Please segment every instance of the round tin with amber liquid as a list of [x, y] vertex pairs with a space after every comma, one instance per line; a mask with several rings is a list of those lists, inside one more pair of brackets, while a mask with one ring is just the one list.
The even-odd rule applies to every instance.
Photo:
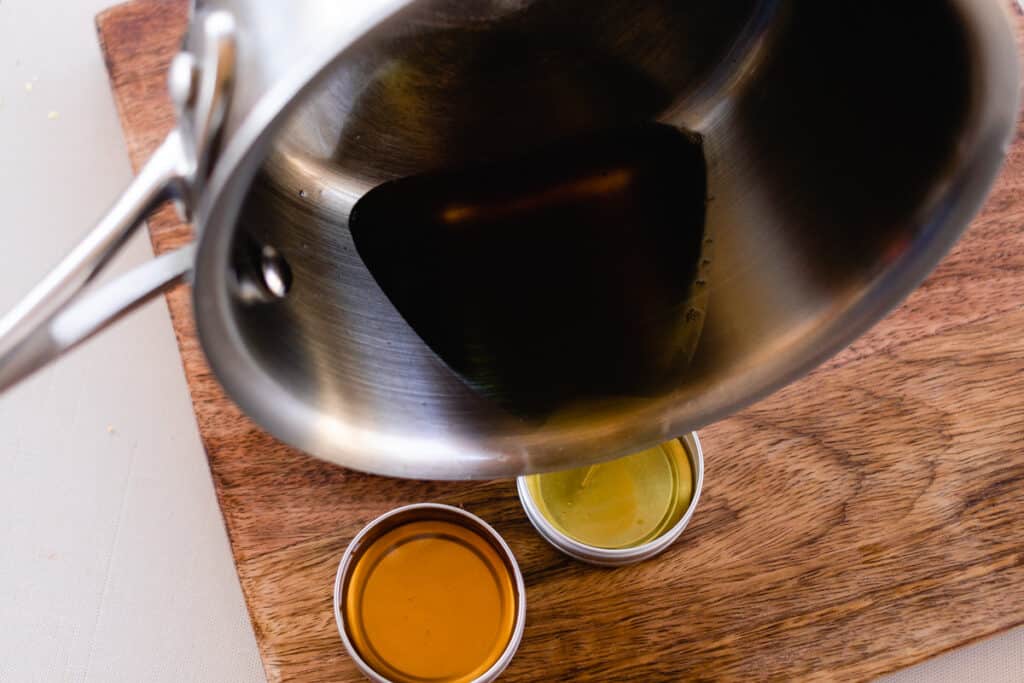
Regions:
[[425, 503], [398, 508], [372, 521], [351, 542], [340, 563], [335, 583], [334, 600], [335, 617], [344, 644], [358, 667], [373, 681], [459, 683], [492, 681], [506, 668], [520, 643], [525, 622], [525, 592], [522, 576], [510, 548], [490, 526], [471, 513], [446, 505]]

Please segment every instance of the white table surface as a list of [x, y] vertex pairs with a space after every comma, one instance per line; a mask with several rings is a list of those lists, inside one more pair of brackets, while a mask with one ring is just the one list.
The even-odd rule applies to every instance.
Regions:
[[[264, 677], [194, 419], [166, 308], [161, 301], [151, 304], [0, 399], [0, 681], [264, 681]], [[111, 0], [0, 0], [0, 261], [0, 311], [9, 307], [84, 234], [131, 175], [92, 20]], [[885, 679], [893, 683], [949, 681], [1024, 682], [1024, 628], [937, 658]], [[115, 273], [152, 255], [146, 236], [137, 237], [113, 266]]]

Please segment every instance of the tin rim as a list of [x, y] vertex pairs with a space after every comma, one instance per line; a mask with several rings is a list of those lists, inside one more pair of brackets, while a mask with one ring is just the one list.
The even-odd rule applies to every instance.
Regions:
[[643, 544], [627, 548], [603, 548], [583, 543], [567, 535], [552, 524], [541, 512], [527, 485], [527, 476], [519, 476], [516, 481], [519, 499], [528, 519], [541, 536], [551, 545], [577, 560], [601, 566], [616, 566], [638, 562], [654, 556], [662, 552], [680, 536], [692, 517], [697, 506], [703, 485], [704, 469], [702, 446], [696, 431], [678, 438], [690, 461], [693, 472], [693, 494], [685, 511], [679, 520], [663, 534]]
[[483, 534], [493, 541], [495, 548], [507, 563], [515, 585], [516, 613], [514, 625], [507, 644], [501, 654], [489, 668], [472, 681], [475, 683], [487, 683], [496, 679], [510, 663], [520, 644], [525, 627], [526, 603], [525, 586], [519, 566], [512, 551], [500, 534], [490, 525], [479, 517], [460, 508], [440, 503], [416, 503], [396, 508], [377, 517], [362, 528], [348, 545], [339, 564], [334, 584], [333, 607], [337, 628], [346, 650], [357, 666], [369, 679], [378, 683], [394, 683], [370, 666], [361, 656], [349, 638], [347, 625], [341, 610], [342, 591], [346, 577], [351, 570], [356, 552], [360, 550], [366, 537], [383, 523], [399, 515], [406, 515], [417, 510], [438, 510], [461, 517], [468, 522], [468, 526]]

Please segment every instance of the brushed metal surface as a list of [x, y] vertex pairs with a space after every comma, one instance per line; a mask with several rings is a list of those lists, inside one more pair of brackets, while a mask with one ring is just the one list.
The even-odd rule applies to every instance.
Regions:
[[[829, 3], [734, 0], [718, 3], [537, 1], [475, 3], [471, 12], [457, 2], [415, 2], [355, 40], [286, 108], [301, 86], [264, 97], [228, 148], [204, 207], [205, 233], [198, 257], [195, 305], [200, 335], [217, 376], [243, 408], [276, 435], [317, 456], [360, 469], [395, 475], [454, 478], [512, 475], [608, 458], [659, 442], [727, 415], [807, 371], [844, 346], [899, 302], [943, 256], [978, 208], [1002, 161], [1016, 115], [1018, 76], [1013, 39], [1000, 5], [986, 2], [859, 3], [855, 11]], [[650, 118], [698, 130], [705, 138], [709, 169], [708, 229], [714, 241], [707, 323], [691, 371], [673, 390], [660, 396], [568, 404], [540, 423], [518, 419], [476, 395], [431, 353], [384, 296], [354, 250], [345, 219], [354, 202], [371, 187], [391, 178], [530, 148], [566, 134]], [[295, 279], [285, 299], [248, 303], [224, 275], [233, 251], [250, 239], [280, 251]]]
[[[382, 474], [435, 478], [490, 478], [583, 464], [645, 448], [722, 418], [798, 377], [849, 343], [903, 299], [945, 254], [979, 208], [1005, 156], [1017, 115], [1019, 76], [1014, 40], [1001, 2], [979, 0], [861, 2], [854, 8], [808, 0], [723, 0], [719, 2], [539, 0], [489, 0], [470, 5], [452, 0], [378, 0], [374, 2], [204, 0], [195, 6], [194, 25], [227, 17], [238, 38], [228, 80], [203, 67], [205, 32], [191, 30], [178, 72], [200, 65], [197, 83], [231, 89], [231, 110], [197, 120], [200, 131], [222, 130], [206, 152], [221, 148], [207, 180], [190, 192], [199, 238], [194, 274], [194, 308], [199, 336], [212, 368], [233, 399], [266, 429], [299, 448], [336, 463]], [[474, 392], [432, 353], [390, 304], [356, 253], [346, 222], [353, 205], [369, 188], [397, 177], [514, 154], [578, 133], [653, 119], [701, 133], [708, 166], [706, 322], [688, 374], [655, 395], [563, 401], [543, 419], [524, 419]]]

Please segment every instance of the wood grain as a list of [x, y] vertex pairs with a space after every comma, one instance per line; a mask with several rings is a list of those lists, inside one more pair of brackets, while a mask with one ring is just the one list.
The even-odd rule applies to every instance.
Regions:
[[[521, 563], [528, 589], [528, 622], [524, 641], [504, 680], [637, 680], [866, 679], [1024, 622], [1024, 249], [1024, 143], [1018, 135], [997, 188], [961, 243], [915, 294], [881, 324], [819, 370], [740, 414], [703, 430], [707, 467], [705, 492], [692, 525], [674, 547], [654, 561], [613, 571], [588, 568], [559, 555], [536, 535], [521, 513], [511, 481], [458, 484], [392, 480], [356, 473], [306, 457], [259, 430], [227, 399], [207, 368], [194, 334], [188, 291], [180, 289], [167, 296], [199, 424], [266, 672], [271, 680], [337, 681], [361, 679], [341, 647], [331, 612], [332, 577], [347, 542], [371, 518], [401, 503], [431, 500], [459, 504], [489, 520], [505, 536]], [[186, 17], [183, 0], [137, 0], [100, 15], [98, 27], [133, 164], [143, 163], [173, 122], [164, 84], [166, 66], [178, 45]], [[161, 252], [186, 242], [192, 233], [167, 209], [150, 221], [153, 244]]]

